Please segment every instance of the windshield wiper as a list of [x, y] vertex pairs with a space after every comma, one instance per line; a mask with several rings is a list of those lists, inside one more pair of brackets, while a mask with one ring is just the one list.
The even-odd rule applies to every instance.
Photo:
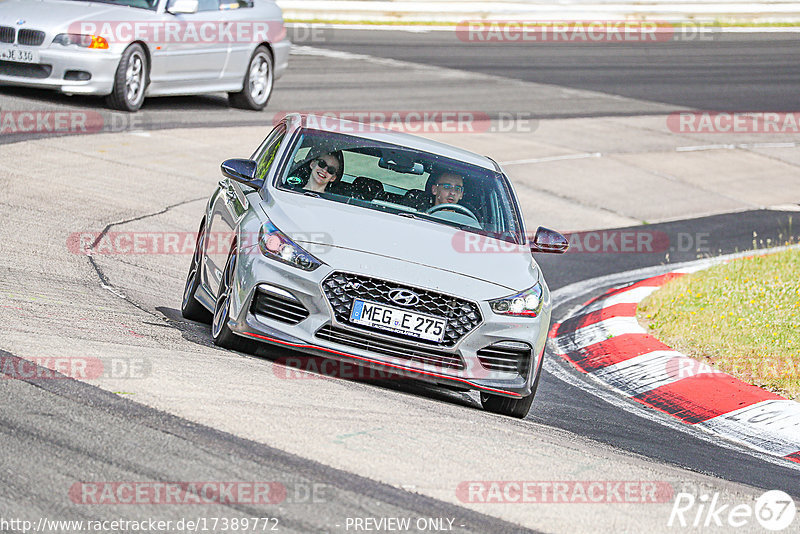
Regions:
[[321, 198], [321, 197], [318, 193], [311, 191], [306, 191], [302, 194], [304, 194], [304, 196], [308, 196], [317, 198]]

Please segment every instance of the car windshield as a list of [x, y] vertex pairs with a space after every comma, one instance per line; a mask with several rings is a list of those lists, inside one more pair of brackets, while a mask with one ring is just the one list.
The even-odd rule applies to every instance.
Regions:
[[96, 3], [103, 3], [152, 10], [156, 10], [158, 5], [159, 0], [71, 0], [76, 1], [85, 2], [90, 1]]
[[[291, 151], [291, 158], [283, 173], [277, 177], [277, 187], [302, 194], [318, 196], [323, 199], [396, 214], [460, 228], [465, 231], [494, 237], [518, 244], [523, 243], [521, 217], [506, 177], [495, 171], [442, 156], [405, 147], [353, 136], [304, 128]], [[342, 161], [344, 170], [340, 179], [327, 171], [338, 171]]]

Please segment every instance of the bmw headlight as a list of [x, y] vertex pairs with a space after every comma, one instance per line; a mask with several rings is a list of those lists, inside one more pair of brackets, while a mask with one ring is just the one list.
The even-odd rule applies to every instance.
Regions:
[[100, 36], [65, 33], [57, 35], [53, 40], [53, 44], [59, 44], [63, 46], [70, 46], [72, 45], [84, 48], [101, 49], [108, 49], [109, 45], [106, 39]]
[[308, 271], [313, 271], [321, 265], [321, 262], [303, 249], [275, 227], [271, 222], [267, 222], [260, 228], [258, 242], [261, 253], [270, 258], [293, 266]]
[[490, 301], [489, 304], [493, 312], [502, 315], [536, 317], [539, 313], [542, 306], [542, 287], [539, 282], [531, 288], [514, 295], [507, 297]]

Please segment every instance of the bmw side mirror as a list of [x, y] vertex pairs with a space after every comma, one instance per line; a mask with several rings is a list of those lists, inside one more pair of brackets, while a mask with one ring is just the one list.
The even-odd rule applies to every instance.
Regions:
[[221, 165], [222, 174], [226, 177], [241, 183], [252, 187], [260, 190], [264, 183], [264, 181], [255, 177], [256, 169], [257, 165], [255, 161], [247, 159], [230, 159], [224, 161]]
[[533, 243], [531, 245], [531, 252], [552, 253], [565, 253], [569, 247], [569, 243], [565, 237], [558, 232], [543, 227], [539, 227], [534, 237]]
[[197, 12], [199, 8], [199, 4], [198, 0], [170, 0], [166, 8], [167, 12], [174, 15], [181, 14], [193, 14]]

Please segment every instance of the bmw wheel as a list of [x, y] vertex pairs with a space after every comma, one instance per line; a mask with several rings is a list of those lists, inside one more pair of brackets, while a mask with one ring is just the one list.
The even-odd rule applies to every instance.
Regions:
[[109, 106], [122, 111], [134, 112], [141, 108], [143, 104], [147, 81], [148, 63], [144, 49], [139, 43], [133, 43], [123, 53], [114, 78], [114, 84], [112, 92], [106, 99]]
[[210, 324], [212, 319], [211, 313], [195, 299], [195, 293], [200, 284], [201, 279], [200, 270], [201, 259], [203, 252], [205, 240], [205, 229], [203, 225], [199, 231], [194, 252], [192, 258], [188, 275], [186, 280], [181, 309], [182, 316], [187, 319]]
[[253, 110], [261, 110], [265, 108], [271, 95], [274, 81], [273, 59], [269, 50], [263, 45], [256, 48], [251, 59], [244, 77], [242, 92], [228, 93], [230, 105], [237, 108]]

